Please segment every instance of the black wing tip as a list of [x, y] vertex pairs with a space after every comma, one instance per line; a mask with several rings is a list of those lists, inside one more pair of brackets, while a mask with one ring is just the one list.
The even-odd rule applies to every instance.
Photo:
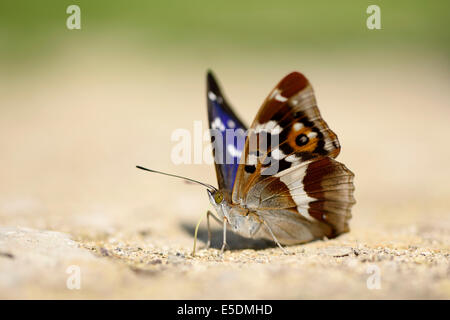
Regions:
[[214, 74], [211, 69], [208, 69], [207, 72], [207, 86], [208, 92], [212, 92], [217, 95], [221, 95], [221, 92], [219, 86], [215, 77]]
[[216, 82], [215, 77], [215, 75], [212, 69], [208, 68], [207, 71], [207, 77], [208, 81], [212, 81]]

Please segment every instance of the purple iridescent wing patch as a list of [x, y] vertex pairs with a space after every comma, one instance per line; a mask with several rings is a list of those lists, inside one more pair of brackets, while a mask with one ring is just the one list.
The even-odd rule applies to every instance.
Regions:
[[245, 136], [247, 128], [234, 112], [223, 96], [221, 91], [212, 73], [208, 71], [207, 78], [207, 94], [208, 118], [212, 145], [217, 177], [219, 185], [219, 189], [230, 192], [233, 187], [242, 152], [245, 144]]

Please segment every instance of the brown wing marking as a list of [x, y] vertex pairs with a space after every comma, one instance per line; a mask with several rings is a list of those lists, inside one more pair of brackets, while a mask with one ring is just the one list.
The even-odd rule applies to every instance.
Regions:
[[[327, 156], [335, 157], [339, 154], [340, 146], [336, 134], [329, 129], [319, 112], [312, 88], [307, 79], [301, 73], [293, 72], [280, 81], [265, 100], [256, 117], [251, 127], [237, 173], [235, 186], [233, 190], [233, 202], [239, 202], [252, 186], [267, 177], [288, 169], [309, 160]], [[267, 148], [260, 148], [263, 140], [262, 144]]]
[[351, 209], [355, 202], [353, 195], [354, 187], [353, 182], [354, 174], [341, 163], [328, 157], [308, 162], [281, 172], [273, 177], [269, 177], [259, 182], [252, 187], [244, 201], [259, 211], [269, 211], [276, 214], [277, 210], [287, 210], [296, 212], [305, 225], [317, 225], [322, 233], [314, 232], [317, 237], [324, 236], [331, 238], [349, 230], [348, 221], [351, 217]]

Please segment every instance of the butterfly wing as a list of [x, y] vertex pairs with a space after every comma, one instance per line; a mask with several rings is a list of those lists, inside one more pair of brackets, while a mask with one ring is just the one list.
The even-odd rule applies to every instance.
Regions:
[[292, 168], [282, 171], [271, 177], [267, 177], [252, 186], [245, 201], [249, 207], [254, 207], [262, 218], [270, 225], [278, 240], [285, 244], [300, 243], [323, 237], [332, 238], [349, 230], [348, 221], [351, 217], [351, 209], [355, 202], [353, 195], [354, 187], [353, 183], [354, 175], [345, 165], [329, 157], [324, 157], [316, 161], [308, 161]]
[[234, 112], [231, 107], [225, 99], [212, 73], [208, 71], [207, 78], [207, 100], [209, 125], [217, 178], [220, 190], [224, 192], [225, 196], [229, 198], [235, 181], [235, 178], [245, 141], [245, 132], [247, 129], [244, 124]]
[[251, 210], [256, 210], [265, 221], [271, 224], [278, 239], [284, 243], [291, 243], [309, 241], [303, 232], [295, 233], [290, 229], [298, 222], [311, 232], [311, 237], [316, 238], [324, 236], [332, 237], [348, 230], [347, 220], [351, 217], [350, 210], [355, 201], [353, 197], [353, 173], [334, 159], [339, 154], [340, 145], [336, 135], [322, 118], [318, 109], [313, 90], [308, 80], [301, 73], [293, 72], [280, 81], [265, 100], [252, 125], [244, 149], [232, 194], [233, 204], [244, 204]]

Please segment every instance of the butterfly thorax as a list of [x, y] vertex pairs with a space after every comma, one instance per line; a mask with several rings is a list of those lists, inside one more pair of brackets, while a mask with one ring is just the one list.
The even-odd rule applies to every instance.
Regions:
[[251, 210], [239, 204], [230, 204], [227, 200], [223, 199], [218, 203], [216, 202], [222, 197], [217, 197], [217, 193], [212, 193], [208, 191], [208, 195], [211, 203], [215, 209], [216, 213], [222, 219], [226, 218], [227, 222], [231, 227], [233, 231], [245, 237], [252, 238], [257, 234], [261, 227], [262, 221], [258, 217], [256, 211]]

